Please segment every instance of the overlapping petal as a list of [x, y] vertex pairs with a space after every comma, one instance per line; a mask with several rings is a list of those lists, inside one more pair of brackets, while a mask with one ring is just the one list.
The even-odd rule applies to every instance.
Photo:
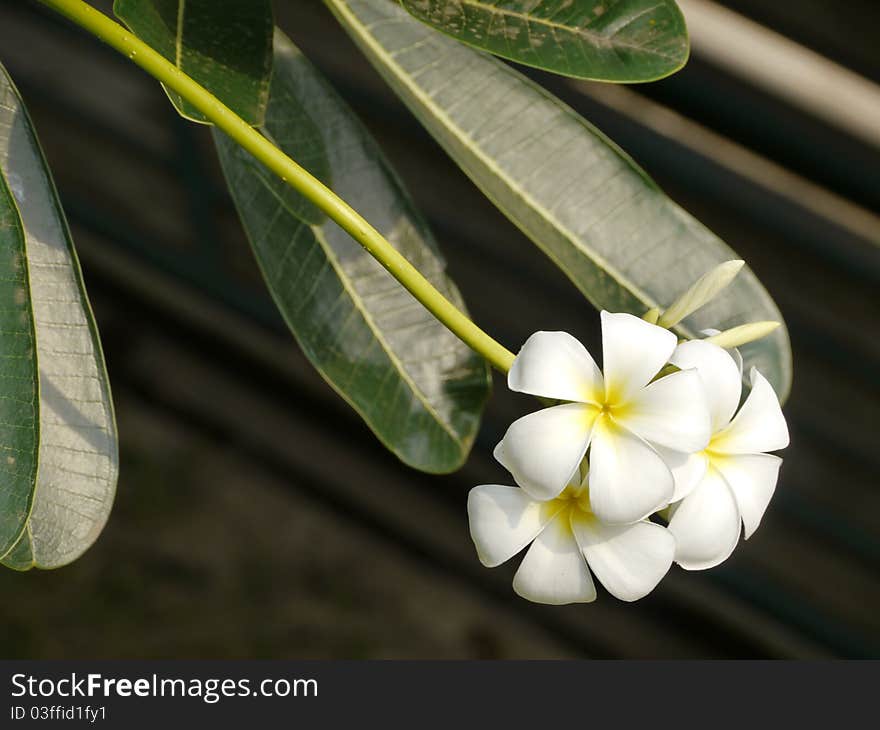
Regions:
[[659, 525], [644, 521], [629, 525], [608, 525], [581, 511], [571, 514], [572, 529], [576, 540], [594, 574], [610, 593], [622, 601], [634, 601], [650, 593], [670, 568], [675, 553], [675, 540], [667, 530]]
[[741, 519], [738, 507], [732, 491], [718, 470], [710, 467], [698, 486], [676, 506], [668, 527], [676, 541], [675, 561], [687, 570], [700, 570], [713, 567], [721, 563], [731, 554], [739, 539]]
[[671, 503], [678, 502], [692, 492], [705, 475], [709, 461], [705, 452], [698, 452], [690, 454], [673, 451], [661, 446], [654, 446], [672, 473], [674, 481], [674, 492], [670, 500]]
[[593, 406], [577, 403], [569, 403], [541, 410], [527, 415], [514, 422], [508, 429], [498, 450], [504, 465], [511, 473], [519, 485], [535, 499], [544, 500], [555, 498], [565, 488], [584, 456], [590, 440], [598, 409]]
[[615, 420], [623, 426], [648, 441], [681, 452], [690, 453], [702, 450], [708, 445], [711, 433], [706, 394], [700, 377], [694, 369], [674, 373], [657, 380], [634, 394], [620, 414], [614, 413]]
[[520, 488], [498, 485], [482, 485], [470, 490], [467, 506], [471, 536], [475, 545], [481, 563], [487, 567], [496, 567], [514, 556], [530, 543], [562, 508], [558, 502], [536, 502]]
[[514, 577], [513, 588], [518, 595], [534, 602], [556, 605], [591, 602], [596, 599], [596, 590], [583, 556], [574, 538], [567, 515], [561, 514], [552, 519], [531, 545]]
[[532, 334], [520, 350], [508, 374], [508, 386], [512, 390], [542, 397], [581, 402], [599, 403], [604, 395], [604, 382], [600, 370], [587, 350], [577, 339], [565, 332], [542, 332]]
[[785, 419], [775, 392], [769, 382], [753, 367], [750, 374], [751, 380], [751, 392], [737, 414], [727, 427], [713, 437], [711, 445], [712, 451], [724, 454], [743, 454], [767, 452], [785, 448], [789, 443], [789, 435]]
[[730, 353], [717, 345], [697, 340], [693, 340], [679, 344], [671, 358], [670, 362], [683, 370], [695, 369], [703, 384], [710, 416], [712, 432], [716, 432], [727, 426], [733, 416], [740, 401], [742, 388], [741, 377], [741, 367]]
[[502, 439], [496, 446], [493, 451], [493, 456], [499, 464], [505, 468], [509, 473], [511, 470], [507, 463], [504, 452], [504, 440]]
[[744, 525], [744, 536], [747, 540], [758, 527], [775, 490], [782, 459], [772, 454], [745, 454], [728, 456], [713, 460], [713, 464], [722, 474], [734, 494]]
[[634, 523], [668, 504], [674, 492], [674, 483], [672, 474], [658, 453], [642, 439], [609, 419], [603, 418], [598, 422], [593, 434], [590, 461], [589, 485], [592, 510], [602, 521], [612, 524]]
[[612, 404], [625, 402], [640, 389], [647, 385], [667, 362], [675, 349], [677, 341], [676, 336], [667, 330], [629, 314], [601, 311], [603, 354], [603, 367], [607, 400]]

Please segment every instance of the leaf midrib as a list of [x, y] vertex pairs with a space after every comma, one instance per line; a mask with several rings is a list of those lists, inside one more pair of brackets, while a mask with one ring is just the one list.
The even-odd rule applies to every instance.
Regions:
[[178, 4], [177, 21], [175, 44], [175, 66], [182, 70], [183, 42], [183, 33], [185, 13], [186, 0], [179, 0]]

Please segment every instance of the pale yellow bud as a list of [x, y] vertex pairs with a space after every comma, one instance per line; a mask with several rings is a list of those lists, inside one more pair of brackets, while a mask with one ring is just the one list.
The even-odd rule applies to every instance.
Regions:
[[670, 328], [713, 299], [725, 288], [730, 284], [744, 265], [744, 260], [731, 260], [719, 265], [702, 276], [659, 317], [657, 324], [666, 328]]
[[768, 335], [780, 326], [780, 322], [774, 321], [759, 321], [738, 326], [709, 337], [702, 341], [714, 344], [726, 349], [731, 349], [762, 338]]

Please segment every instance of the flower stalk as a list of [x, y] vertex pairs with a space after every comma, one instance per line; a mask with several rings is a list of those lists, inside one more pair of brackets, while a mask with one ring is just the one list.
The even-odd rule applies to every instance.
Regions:
[[187, 101], [216, 126], [291, 187], [321, 210], [351, 236], [448, 329], [503, 374], [509, 371], [515, 355], [491, 337], [445, 297], [363, 217], [330, 189], [268, 140], [203, 87], [121, 25], [81, 0], [38, 0], [43, 4], [54, 10], [116, 50]]

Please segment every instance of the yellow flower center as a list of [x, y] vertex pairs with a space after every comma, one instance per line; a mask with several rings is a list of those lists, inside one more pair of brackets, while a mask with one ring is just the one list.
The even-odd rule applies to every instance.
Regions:
[[727, 438], [722, 430], [712, 435], [709, 443], [702, 453], [705, 455], [711, 464], [717, 464], [723, 461], [729, 457], [725, 452], [723, 445]]
[[588, 489], [585, 487], [575, 488], [569, 484], [565, 489], [553, 502], [555, 508], [569, 512], [578, 510], [590, 516], [593, 514], [591, 508]]
[[604, 398], [598, 405], [598, 418], [608, 418], [619, 421], [625, 418], [631, 407], [629, 403], [618, 399]]

